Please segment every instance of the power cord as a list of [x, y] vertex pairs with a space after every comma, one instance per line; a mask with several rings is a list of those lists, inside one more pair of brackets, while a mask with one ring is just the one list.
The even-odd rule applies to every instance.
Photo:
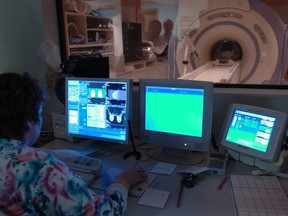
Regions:
[[254, 170], [250, 173], [252, 173], [252, 175], [257, 176], [261, 176], [266, 175], [275, 176], [283, 178], [288, 178], [288, 174], [276, 172], [274, 172], [270, 170], [267, 171], [263, 170]]

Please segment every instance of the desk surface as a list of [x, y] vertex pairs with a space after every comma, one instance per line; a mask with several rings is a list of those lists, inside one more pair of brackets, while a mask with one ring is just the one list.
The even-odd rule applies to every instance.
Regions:
[[[204, 178], [199, 184], [192, 188], [184, 188], [183, 197], [181, 206], [177, 208], [177, 204], [180, 182], [183, 176], [177, 172], [184, 169], [192, 165], [178, 165], [172, 174], [173, 175], [163, 175], [157, 174], [157, 176], [149, 187], [162, 190], [169, 191], [170, 195], [164, 208], [158, 208], [145, 206], [137, 204], [138, 198], [129, 196], [128, 203], [127, 216], [142, 215], [164, 216], [171, 215], [201, 215], [205, 216], [216, 215], [226, 216], [236, 215], [230, 182], [229, 179], [219, 192], [217, 188], [223, 178], [223, 176], [203, 174]], [[124, 147], [123, 151], [118, 151], [111, 154], [99, 157], [103, 162], [103, 170], [106, 170], [112, 167], [119, 168], [124, 168], [132, 166], [137, 162], [134, 156], [132, 156], [126, 160], [123, 159], [123, 155], [127, 149]], [[226, 169], [226, 174], [250, 175], [252, 170], [258, 169], [257, 168], [246, 165], [240, 162], [229, 160]], [[138, 163], [149, 172], [155, 165], [158, 161], [151, 159], [144, 154], [142, 151], [142, 159]], [[285, 190], [288, 190], [288, 181], [285, 179], [281, 179], [280, 182]], [[60, 148], [61, 144], [57, 146]]]
[[[203, 215], [219, 215], [226, 216], [236, 215], [233, 200], [232, 193], [229, 180], [219, 192], [217, 188], [224, 176], [222, 176], [203, 174], [203, 180], [199, 184], [192, 188], [184, 188], [183, 197], [181, 206], [177, 209], [177, 204], [180, 182], [183, 177], [182, 174], [176, 172], [188, 167], [190, 165], [178, 165], [172, 174], [173, 175], [163, 175], [157, 174], [157, 176], [149, 187], [162, 190], [169, 191], [170, 195], [164, 208], [163, 209], [159, 208], [144, 206], [137, 204], [138, 198], [129, 196], [128, 203], [127, 216], [142, 215], [166, 215]], [[130, 166], [136, 163], [136, 160], [132, 157], [125, 161], [122, 158], [120, 153], [112, 157], [106, 158], [101, 158], [104, 165], [103, 169], [107, 169], [116, 165], [117, 163], [117, 167], [122, 166]], [[244, 174], [249, 174], [251, 169], [250, 167], [231, 161], [228, 166], [232, 173], [236, 169], [240, 171]], [[148, 171], [151, 170], [158, 161], [151, 159], [140, 161], [139, 164]]]

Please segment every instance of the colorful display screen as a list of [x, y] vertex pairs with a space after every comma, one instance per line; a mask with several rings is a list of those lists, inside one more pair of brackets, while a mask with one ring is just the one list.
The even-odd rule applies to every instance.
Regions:
[[247, 111], [235, 110], [231, 120], [226, 138], [226, 141], [232, 142], [237, 144], [243, 146], [256, 150], [263, 152], [266, 152], [270, 141], [273, 130], [275, 124], [276, 118], [265, 115], [257, 114]]
[[130, 81], [124, 81], [105, 79], [98, 79], [70, 78], [67, 82], [67, 100], [66, 105], [68, 133], [72, 135], [85, 137], [95, 139], [119, 142], [125, 143], [129, 140], [127, 136], [128, 133], [127, 120], [129, 120], [130, 105], [129, 100], [129, 96], [132, 91]]

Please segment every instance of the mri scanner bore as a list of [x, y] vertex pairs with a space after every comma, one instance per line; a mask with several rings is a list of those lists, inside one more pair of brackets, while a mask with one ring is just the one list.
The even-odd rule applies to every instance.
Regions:
[[284, 75], [287, 71], [287, 28], [278, 15], [267, 5], [259, 0], [248, 0], [236, 1], [234, 0], [222, 1], [213, 0], [215, 1], [208, 1], [207, 9], [201, 11], [197, 20], [198, 26], [192, 24], [189, 28], [182, 29], [183, 33], [181, 37], [181, 25], [179, 28], [180, 36], [176, 52], [176, 59], [178, 70], [180, 74], [178, 78], [174, 70], [169, 70], [170, 77], [181, 79], [201, 80], [222, 83], [257, 84], [282, 84]]

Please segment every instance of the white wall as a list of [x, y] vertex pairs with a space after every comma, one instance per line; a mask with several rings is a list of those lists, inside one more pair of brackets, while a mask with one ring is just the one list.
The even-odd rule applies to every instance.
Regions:
[[[45, 79], [45, 75], [48, 69], [48, 65], [36, 55], [36, 52], [39, 47], [45, 40], [49, 39], [58, 44], [58, 32], [56, 12], [55, 0], [1, 0], [0, 13], [0, 73], [10, 72], [14, 72], [22, 74], [24, 72], [29, 72], [34, 77], [38, 79], [43, 86], [46, 86]], [[58, 105], [53, 91], [48, 91], [51, 98], [51, 102], [44, 107], [44, 125], [48, 125], [45, 123], [51, 121], [51, 109], [57, 109]], [[53, 105], [50, 105], [52, 101]]]
[[0, 10], [0, 24], [1, 28], [0, 39], [0, 72], [31, 72], [38, 76], [36, 77], [41, 79], [41, 73], [47, 69], [45, 64], [35, 55], [35, 53], [40, 43], [44, 40], [41, 1], [37, 0], [26, 1], [16, 0], [2, 0]]

